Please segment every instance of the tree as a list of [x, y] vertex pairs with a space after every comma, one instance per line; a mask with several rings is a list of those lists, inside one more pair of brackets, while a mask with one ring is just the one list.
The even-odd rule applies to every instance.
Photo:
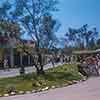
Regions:
[[[99, 33], [98, 33], [96, 28], [95, 27], [91, 29], [88, 29], [88, 25], [86, 24], [87, 25], [83, 25], [81, 29], [81, 33], [83, 38], [85, 38], [86, 46], [87, 49], [89, 49], [89, 47], [92, 47], [90, 46], [92, 42], [93, 46], [94, 45], [94, 48], [92, 45], [93, 48], [90, 49], [92, 49], [95, 48], [96, 46], [95, 41], [96, 43], [96, 39], [99, 35]], [[94, 43], [93, 44], [93, 42], [94, 42]]]
[[[24, 29], [33, 41], [35, 41], [37, 54], [38, 58], [38, 65], [34, 60], [35, 67], [37, 71], [37, 74], [42, 74], [44, 73], [42, 59], [43, 54], [44, 53], [40, 52], [40, 48], [52, 48], [55, 44], [56, 41], [54, 40], [57, 40], [56, 36], [54, 35], [55, 29], [56, 31], [55, 26], [57, 25], [57, 21], [52, 18], [51, 15], [52, 17], [52, 12], [56, 11], [58, 10], [56, 6], [58, 3], [58, 1], [56, 0], [13, 0], [13, 3], [15, 4], [12, 4], [11, 9], [5, 10], [7, 15], [6, 17], [9, 18], [9, 19], [19, 23], [23, 31]], [[29, 54], [33, 56], [33, 55], [28, 52], [27, 53]], [[24, 51], [26, 52], [25, 49]], [[9, 2], [10, 4], [10, 1]], [[6, 2], [5, 3], [6, 5]], [[44, 21], [45, 20], [47, 21]], [[39, 65], [41, 66], [38, 66]]]
[[0, 30], [1, 36], [7, 37], [10, 38], [14, 38], [19, 37], [20, 33], [20, 28], [18, 23], [11, 21], [7, 20], [9, 21], [5, 20], [0, 20]]
[[96, 44], [94, 38], [92, 38], [89, 42], [89, 49], [96, 49]]
[[84, 48], [84, 44], [82, 43], [83, 41], [82, 40], [82, 36], [79, 31], [79, 29], [69, 28], [68, 27], [68, 31], [65, 35], [67, 38], [66, 37], [67, 41], [66, 39], [67, 43], [67, 46], [69, 42], [69, 46], [72, 46], [73, 43], [73, 46], [81, 49]]
[[9, 0], [6, 0], [4, 3], [3, 0], [0, 2], [1, 3], [0, 8], [0, 20], [4, 19], [8, 20], [10, 16], [8, 16], [8, 10], [12, 9], [11, 8], [11, 4], [7, 1]]
[[98, 39], [97, 42], [97, 47], [99, 50], [100, 46], [100, 39]]
[[[4, 20], [0, 20], [0, 39], [1, 47], [4, 48], [4, 51], [9, 51], [10, 53], [10, 63], [9, 63], [11, 67], [14, 67], [13, 60], [13, 48], [15, 47], [16, 43], [16, 36], [17, 38], [20, 34], [20, 29], [18, 24], [11, 21]], [[6, 55], [4, 52], [3, 57], [6, 57]]]
[[81, 28], [75, 29], [71, 28], [67, 29], [69, 30], [66, 34], [66, 36], [69, 41], [70, 43], [70, 41], [76, 43], [74, 45], [79, 47], [77, 48], [85, 48], [89, 49], [92, 42], [93, 44], [93, 41], [95, 46], [96, 46], [95, 41], [96, 43], [96, 39], [98, 36], [99, 35], [96, 28], [89, 29], [87, 23], [85, 26], [84, 24]]

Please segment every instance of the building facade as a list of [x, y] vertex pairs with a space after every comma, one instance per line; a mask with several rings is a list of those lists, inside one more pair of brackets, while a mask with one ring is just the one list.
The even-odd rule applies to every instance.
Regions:
[[[26, 54], [24, 55], [21, 51], [21, 53], [17, 51], [16, 43], [17, 43], [16, 39], [14, 38], [9, 38], [4, 36], [0, 36], [0, 67], [1, 69], [4, 68], [4, 59], [7, 59], [8, 61], [8, 66], [12, 68], [15, 67], [21, 67], [19, 66], [23, 64], [25, 66], [32, 66], [33, 64], [33, 62], [31, 56]], [[28, 45], [28, 46], [35, 47], [35, 43], [33, 41], [29, 40], [23, 40], [24, 43]]]

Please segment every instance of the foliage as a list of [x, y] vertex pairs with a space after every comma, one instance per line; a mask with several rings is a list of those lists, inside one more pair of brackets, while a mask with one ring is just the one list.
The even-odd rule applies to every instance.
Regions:
[[97, 48], [100, 48], [100, 39], [98, 39], [97, 42]]
[[18, 37], [20, 35], [20, 31], [19, 24], [11, 21], [4, 20], [0, 20], [0, 30], [1, 36], [12, 38], [14, 37]]
[[[87, 24], [85, 25], [84, 25], [80, 28], [77, 29], [69, 28], [68, 32], [66, 33], [67, 41], [75, 42], [74, 43], [74, 47], [75, 46], [79, 48], [88, 48], [89, 49], [90, 47], [93, 48], [91, 47], [95, 48], [96, 47], [96, 43], [95, 45], [96, 41], [95, 43], [97, 36], [99, 36], [99, 33], [98, 33], [96, 28], [89, 29]], [[89, 45], [94, 45], [92, 47]]]
[[94, 50], [95, 48], [96, 50], [97, 46], [95, 39], [94, 41], [94, 38], [92, 38], [89, 43], [89, 48]]
[[[6, 12], [4, 13], [0, 13], [3, 19], [8, 19], [20, 23], [20, 25], [22, 29], [21, 31], [27, 33], [28, 33], [28, 34], [31, 38], [31, 39], [35, 40], [38, 46], [43, 48], [46, 47], [44, 46], [49, 47], [49, 45], [54, 44], [51, 42], [55, 42], [56, 38], [57, 39], [55, 35], [54, 36], [54, 31], [57, 31], [60, 25], [58, 21], [57, 20], [52, 18], [51, 15], [52, 17], [52, 12], [56, 11], [58, 10], [56, 4], [57, 6], [58, 2], [57, 0], [35, 0], [37, 1], [31, 0], [12, 0], [12, 2], [8, 1], [10, 2], [5, 1], [2, 6], [1, 8], [3, 12], [4, 11]], [[5, 7], [5, 8], [9, 7], [9, 9], [4, 9], [4, 5]], [[7, 15], [8, 16], [3, 17], [4, 14]], [[46, 40], [47, 42], [44, 41]]]
[[[57, 21], [58, 20], [53, 19], [52, 14], [52, 12], [54, 12], [58, 10], [57, 8], [58, 0], [13, 0], [13, 2], [10, 2], [9, 0], [9, 9], [4, 9], [5, 4], [7, 8], [8, 7], [7, 2], [4, 2], [3, 6], [1, 7], [3, 11], [4, 10], [5, 10], [5, 15], [8, 15], [3, 18], [8, 19], [9, 19], [19, 23], [21, 29], [21, 33], [27, 33], [35, 43], [36, 44], [36, 48], [38, 59], [38, 61], [41, 67], [40, 70], [38, 67], [36, 63], [35, 66], [38, 72], [41, 70], [42, 71], [43, 71], [42, 58], [41, 52], [42, 53], [41, 51], [40, 53], [40, 48], [51, 48], [55, 46], [58, 41], [57, 42], [57, 38], [55, 34], [54, 34], [58, 29], [60, 25]], [[32, 56], [32, 57], [34, 56], [23, 48], [25, 52], [26, 52]], [[23, 46], [25, 44], [20, 40], [22, 42]], [[2, 16], [3, 16], [2, 12], [1, 15]]]

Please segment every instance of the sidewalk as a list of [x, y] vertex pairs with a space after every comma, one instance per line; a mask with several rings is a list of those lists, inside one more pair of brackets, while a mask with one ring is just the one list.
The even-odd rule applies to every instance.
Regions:
[[[0, 70], [0, 78], [11, 77], [17, 76], [21, 74], [19, 72], [20, 68], [13, 68], [15, 69], [10, 69], [10, 71], [5, 70], [4, 72], [4, 70]], [[26, 67], [25, 69], [27, 74], [28, 73], [33, 73], [31, 72], [35, 71], [35, 67], [33, 66], [34, 67], [30, 66], [32, 67]], [[51, 63], [46, 65], [44, 67], [45, 70], [53, 67], [53, 66]], [[55, 63], [55, 67], [60, 66], [58, 65], [63, 65], [61, 63], [57, 63], [56, 65]]]

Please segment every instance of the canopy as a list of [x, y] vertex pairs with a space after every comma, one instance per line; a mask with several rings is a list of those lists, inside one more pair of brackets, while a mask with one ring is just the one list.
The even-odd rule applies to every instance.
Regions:
[[73, 51], [72, 53], [77, 55], [86, 54], [95, 54], [100, 52], [100, 49], [96, 49], [98, 50], [85, 50], [77, 51]]

